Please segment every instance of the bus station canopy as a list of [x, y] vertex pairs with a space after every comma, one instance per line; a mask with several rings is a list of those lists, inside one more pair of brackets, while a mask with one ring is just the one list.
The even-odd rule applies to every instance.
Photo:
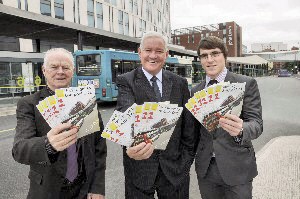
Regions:
[[43, 62], [44, 54], [45, 53], [38, 53], [20, 52], [2, 51], [0, 51], [0, 62], [5, 62], [24, 63], [33, 62], [31, 63]]
[[241, 64], [250, 65], [256, 65], [267, 64], [268, 62], [268, 61], [264, 59], [257, 55], [252, 55], [254, 56], [240, 57], [227, 57], [227, 61], [231, 63]]

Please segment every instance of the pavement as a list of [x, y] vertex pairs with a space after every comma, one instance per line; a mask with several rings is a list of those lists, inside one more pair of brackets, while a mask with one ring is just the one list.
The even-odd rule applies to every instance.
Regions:
[[[258, 169], [258, 175], [253, 181], [253, 199], [300, 199], [300, 136], [280, 136], [282, 137], [277, 137], [271, 140], [256, 154]], [[0, 99], [0, 116], [12, 115], [15, 114], [16, 104], [20, 98], [17, 97], [13, 98], [6, 98]], [[298, 75], [299, 80], [300, 79], [300, 75]]]

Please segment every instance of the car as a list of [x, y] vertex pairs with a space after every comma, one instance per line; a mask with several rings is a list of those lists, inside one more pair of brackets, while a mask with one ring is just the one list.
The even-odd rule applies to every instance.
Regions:
[[280, 69], [278, 72], [278, 77], [290, 77], [291, 75], [291, 74], [288, 70], [284, 69]]

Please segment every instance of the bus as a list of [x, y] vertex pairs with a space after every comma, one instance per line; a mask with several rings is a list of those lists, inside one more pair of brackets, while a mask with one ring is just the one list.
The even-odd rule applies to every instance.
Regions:
[[[75, 70], [74, 75], [72, 79], [72, 86], [84, 86], [92, 83], [95, 87], [96, 97], [97, 101], [116, 101], [118, 94], [118, 89], [116, 84], [116, 80], [117, 76], [130, 71], [142, 65], [141, 64], [139, 56], [137, 53], [123, 51], [105, 50], [86, 50], [84, 51], [76, 51], [74, 54], [74, 58]], [[166, 61], [166, 68], [172, 67], [173, 65], [178, 64], [178, 59], [174, 57], [168, 57]]]
[[181, 58], [177, 58], [178, 60], [178, 64], [167, 65], [166, 64], [165, 69], [171, 71], [176, 74], [187, 79], [189, 89], [193, 88], [192, 87], [192, 75], [193, 71], [192, 64], [192, 60], [190, 59]]

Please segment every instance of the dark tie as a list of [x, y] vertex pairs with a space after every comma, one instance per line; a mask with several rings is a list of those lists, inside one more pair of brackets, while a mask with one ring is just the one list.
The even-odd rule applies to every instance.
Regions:
[[76, 177], [77, 177], [78, 173], [78, 165], [77, 160], [78, 154], [76, 150], [76, 143], [73, 144], [67, 148], [67, 170], [66, 175], [65, 177], [71, 182], [73, 182]]
[[157, 81], [157, 77], [155, 76], [153, 76], [150, 80], [152, 81], [152, 85], [154, 90], [157, 101], [160, 102], [161, 100], [161, 95], [159, 89], [159, 88], [156, 81]]
[[211, 85], [219, 83], [218, 82], [218, 81], [214, 79], [213, 79], [209, 81], [207, 85], [207, 87], [211, 86]]

